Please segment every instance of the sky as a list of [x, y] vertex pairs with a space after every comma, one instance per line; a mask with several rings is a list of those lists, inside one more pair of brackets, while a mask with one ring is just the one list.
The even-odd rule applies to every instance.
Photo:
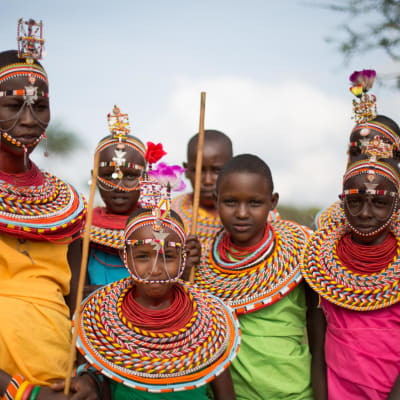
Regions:
[[[354, 123], [348, 77], [355, 69], [374, 68], [379, 75], [399, 69], [380, 51], [359, 55], [345, 64], [342, 55], [325, 38], [340, 36], [339, 26], [347, 20], [346, 16], [324, 8], [328, 0], [300, 1], [244, 0], [125, 0], [70, 0], [66, 2], [58, 0], [2, 0], [0, 48], [5, 50], [16, 48], [17, 21], [20, 17], [43, 20], [46, 55], [42, 62], [49, 76], [52, 119], [77, 133], [83, 144], [65, 159], [52, 155], [45, 160], [38, 149], [32, 156], [39, 166], [71, 182], [87, 194], [94, 149], [98, 141], [109, 133], [106, 116], [116, 104], [129, 115], [132, 133], [144, 141], [162, 142], [168, 154], [163, 161], [172, 164], [180, 164], [186, 159], [186, 143], [199, 127], [200, 91], [206, 91], [205, 129], [219, 129], [232, 138], [235, 154], [252, 153], [261, 157], [271, 167], [276, 191], [280, 193], [280, 204], [325, 207], [337, 199], [345, 167], [348, 136]], [[372, 92], [378, 96], [378, 112], [399, 120], [400, 92], [377, 84]]]

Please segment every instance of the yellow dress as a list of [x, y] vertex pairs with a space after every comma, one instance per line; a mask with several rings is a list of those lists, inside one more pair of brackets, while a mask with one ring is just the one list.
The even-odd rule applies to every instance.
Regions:
[[[65, 377], [71, 337], [71, 322], [69, 318], [69, 309], [64, 300], [64, 296], [68, 294], [71, 275], [67, 260], [68, 244], [57, 244], [46, 241], [23, 240], [0, 232], [0, 368], [10, 374], [20, 373], [29, 381], [35, 384], [45, 385]], [[64, 238], [62, 242], [68, 242], [68, 238]]]

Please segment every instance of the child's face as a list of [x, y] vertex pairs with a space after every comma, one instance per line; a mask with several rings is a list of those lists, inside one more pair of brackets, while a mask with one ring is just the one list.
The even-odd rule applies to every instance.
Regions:
[[[162, 252], [153, 244], [127, 245], [127, 261], [129, 270], [136, 276], [141, 279], [156, 281], [163, 281], [176, 278], [180, 270], [182, 259], [182, 247], [177, 247], [165, 246]], [[136, 283], [138, 295], [155, 299], [159, 299], [167, 296], [174, 282], [167, 282], [143, 283], [138, 281]], [[129, 240], [142, 240], [154, 238], [154, 232], [151, 225], [147, 225], [130, 234]], [[167, 242], [181, 242], [177, 233], [164, 226], [162, 229], [166, 235], [164, 240]]]
[[269, 212], [276, 207], [278, 200], [278, 194], [272, 194], [271, 188], [267, 179], [263, 176], [258, 174], [243, 172], [234, 172], [223, 176], [220, 181], [217, 199], [217, 206], [221, 220], [226, 230], [231, 234], [232, 242], [237, 245], [245, 247], [252, 246], [260, 242], [264, 234], [267, 220]]
[[[215, 208], [215, 202], [216, 182], [220, 171], [223, 166], [231, 157], [230, 151], [219, 141], [215, 140], [211, 141], [204, 141], [200, 193], [200, 203], [203, 207], [210, 208]], [[182, 165], [187, 169], [186, 176], [190, 181], [193, 189], [195, 182], [195, 175], [197, 152], [197, 147], [189, 151], [188, 162]]]
[[[343, 206], [346, 218], [352, 228], [352, 232], [353, 236], [358, 242], [372, 244], [379, 244], [386, 236], [386, 234], [390, 228], [390, 224], [387, 224], [391, 218], [396, 206], [395, 198], [388, 195], [372, 195], [364, 193], [357, 193], [355, 194], [345, 195], [343, 201]], [[351, 178], [344, 184], [344, 189], [356, 189], [364, 191], [366, 188], [365, 183], [368, 183], [367, 174], [361, 174]], [[373, 183], [377, 185], [375, 190], [382, 190], [395, 191], [394, 185], [384, 177], [377, 174]]]
[[[140, 190], [128, 191], [124, 191], [117, 188], [111, 189], [113, 188], [102, 185], [98, 185], [100, 194], [108, 210], [109, 211], [116, 214], [130, 214], [136, 207], [140, 194]], [[142, 171], [138, 169], [123, 167], [119, 167], [123, 175], [122, 179], [114, 179], [113, 174], [115, 171], [115, 167], [111, 166], [107, 166], [105, 167], [99, 167], [98, 176], [123, 188], [129, 189], [137, 187], [139, 184], [139, 180]], [[126, 152], [125, 158], [127, 162], [140, 165], [144, 167], [144, 160], [143, 156], [133, 149], [127, 146], [125, 146], [124, 152]], [[115, 146], [110, 146], [100, 152], [100, 162], [111, 162], [115, 156]]]
[[[0, 120], [9, 120], [5, 122], [0, 122], [0, 129], [4, 131], [27, 147], [30, 153], [37, 144], [36, 141], [42, 135], [50, 120], [50, 114], [49, 99], [44, 97], [38, 96], [31, 106], [35, 116], [26, 104], [18, 117], [18, 115], [24, 103], [24, 96], [5, 96], [0, 98]], [[7, 80], [0, 84], [0, 91], [24, 89], [26, 87], [31, 85], [28, 80], [28, 77], [20, 77]], [[2, 138], [1, 140], [3, 145], [16, 154], [23, 154], [23, 149]], [[38, 78], [34, 84], [39, 90], [48, 93], [48, 87], [46, 83]]]

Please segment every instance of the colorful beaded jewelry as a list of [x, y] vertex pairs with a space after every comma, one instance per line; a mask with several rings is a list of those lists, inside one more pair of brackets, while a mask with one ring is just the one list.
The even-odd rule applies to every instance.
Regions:
[[2, 400], [13, 400], [18, 391], [18, 390], [25, 380], [23, 376], [19, 374], [16, 374], [12, 376], [10, 381], [4, 394]]
[[[118, 165], [119, 167], [132, 168], [130, 169], [140, 170], [140, 171], [144, 169], [144, 166], [142, 165], [131, 163], [124, 161]], [[100, 162], [99, 165], [101, 167], [114, 167], [118, 164], [116, 162], [112, 161], [108, 162]]]
[[18, 44], [18, 54], [19, 58], [25, 58], [28, 64], [32, 64], [34, 60], [40, 59], [42, 58], [44, 42], [43, 35], [43, 25], [41, 20], [38, 24], [32, 19], [26, 21], [20, 18], [18, 22], [17, 38]]
[[0, 181], [0, 231], [20, 236], [24, 238], [54, 240], [68, 237], [75, 233], [80, 231], [83, 218], [86, 212], [86, 204], [84, 198], [70, 185], [64, 182], [58, 178], [48, 173], [43, 173], [44, 183], [39, 186], [17, 186], [9, 184], [4, 181]]
[[330, 302], [342, 307], [358, 311], [369, 311], [384, 308], [396, 303], [400, 300], [399, 284], [400, 280], [400, 242], [399, 238], [400, 228], [397, 224], [393, 226], [392, 231], [397, 241], [397, 253], [392, 262], [383, 270], [378, 273], [365, 275], [353, 272], [342, 265], [337, 255], [338, 241], [349, 231], [341, 220], [334, 225], [329, 225], [314, 233], [304, 250], [301, 265], [302, 274], [310, 286], [320, 295]]
[[90, 234], [90, 241], [99, 245], [106, 247], [113, 248], [118, 250], [123, 249], [124, 245], [123, 237], [124, 235], [124, 230], [114, 229], [109, 229], [93, 225], [92, 224]]
[[32, 391], [31, 396], [30, 394], [29, 400], [36, 400], [37, 397], [41, 388], [41, 386], [35, 386]]
[[379, 190], [367, 188], [368, 189], [360, 189], [352, 188], [354, 189], [349, 189], [343, 190], [342, 194], [339, 195], [339, 199], [344, 199], [345, 195], [360, 194], [365, 194], [370, 195], [383, 196], [398, 197], [400, 193], [386, 190]]
[[177, 331], [153, 332], [131, 324], [121, 315], [121, 306], [126, 295], [135, 286], [130, 279], [123, 279], [99, 289], [85, 300], [78, 328], [78, 348], [90, 364], [110, 378], [127, 386], [140, 390], [159, 393], [194, 389], [209, 382], [227, 368], [237, 353], [240, 340], [240, 333], [236, 317], [229, 308], [216, 298], [187, 283], [179, 283], [190, 298], [193, 311], [189, 322], [182, 328]]
[[400, 138], [392, 129], [381, 123], [376, 121], [367, 121], [361, 124], [357, 124], [353, 129], [351, 133], [352, 134], [355, 132], [360, 131], [360, 136], [366, 136], [370, 134], [371, 130], [375, 131], [383, 135], [383, 136], [389, 143], [393, 144], [395, 150], [398, 150], [399, 146]]
[[299, 266], [301, 250], [309, 236], [309, 230], [293, 222], [279, 219], [271, 225], [271, 237], [268, 237], [256, 252], [249, 255], [246, 259], [239, 262], [223, 263], [217, 251], [218, 244], [222, 237], [227, 234], [224, 230], [218, 233], [208, 250], [207, 262], [203, 263], [196, 269], [195, 280], [196, 285], [218, 297], [229, 305], [239, 314], [249, 313], [275, 303], [296, 287], [302, 279]]

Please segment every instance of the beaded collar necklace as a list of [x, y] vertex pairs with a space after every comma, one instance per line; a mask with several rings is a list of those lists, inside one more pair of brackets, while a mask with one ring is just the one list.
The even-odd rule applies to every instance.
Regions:
[[260, 244], [260, 248], [243, 261], [228, 263], [223, 263], [217, 252], [218, 244], [225, 232], [220, 232], [210, 246], [207, 257], [207, 262], [196, 268], [195, 283], [200, 287], [219, 297], [234, 309], [237, 314], [249, 313], [275, 303], [296, 287], [302, 279], [299, 266], [301, 249], [309, 237], [309, 230], [293, 222], [280, 219], [271, 224], [271, 234]]
[[384, 270], [377, 273], [365, 275], [353, 272], [341, 264], [337, 254], [338, 241], [348, 232], [348, 228], [341, 220], [334, 225], [328, 225], [315, 233], [305, 247], [301, 265], [302, 274], [311, 287], [320, 295], [330, 302], [345, 308], [358, 311], [369, 311], [384, 308], [396, 303], [400, 300], [399, 280], [400, 276], [400, 261], [399, 257], [400, 251], [400, 228], [398, 224], [392, 226], [392, 232], [397, 241], [397, 253], [393, 260]]
[[123, 279], [99, 289], [85, 300], [78, 328], [78, 348], [92, 366], [113, 379], [135, 389], [158, 393], [193, 389], [209, 382], [227, 368], [237, 353], [240, 340], [240, 332], [236, 318], [230, 309], [223, 302], [187, 283], [179, 283], [192, 304], [193, 312], [192, 316], [184, 328], [174, 331], [153, 332], [134, 325], [123, 316], [121, 309], [125, 296], [135, 285], [130, 279]]
[[17, 186], [0, 180], [0, 230], [7, 233], [25, 238], [44, 240], [52, 240], [63, 239], [81, 230], [82, 220], [86, 212], [86, 203], [83, 197], [70, 185], [64, 182], [60, 179], [48, 173], [43, 173], [43, 184], [36, 186]]

